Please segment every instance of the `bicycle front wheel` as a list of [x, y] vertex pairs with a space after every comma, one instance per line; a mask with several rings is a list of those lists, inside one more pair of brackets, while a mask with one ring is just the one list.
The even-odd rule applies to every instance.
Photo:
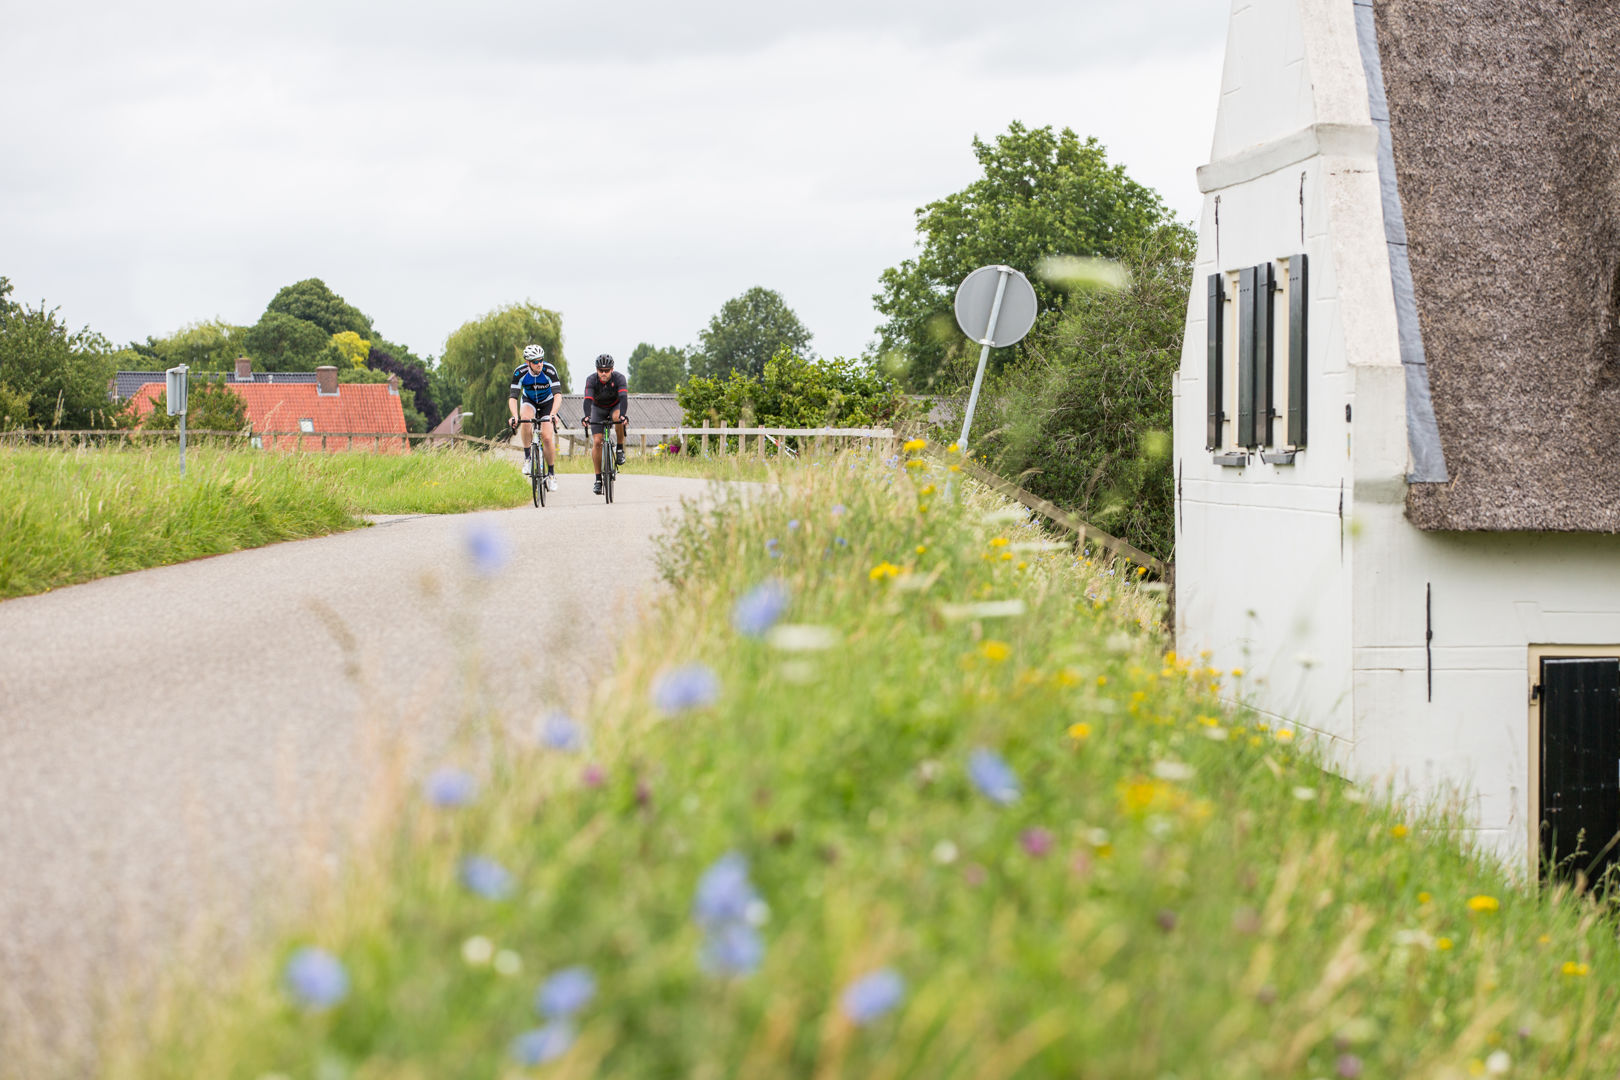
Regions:
[[532, 494], [535, 508], [543, 507], [545, 502], [545, 489], [544, 468], [542, 455], [530, 453], [530, 462]]

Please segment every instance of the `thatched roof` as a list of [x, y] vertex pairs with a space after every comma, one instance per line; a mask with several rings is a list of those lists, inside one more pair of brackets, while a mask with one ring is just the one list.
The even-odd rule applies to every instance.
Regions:
[[1412, 484], [1407, 503], [1408, 518], [1424, 529], [1620, 532], [1620, 67], [1620, 4], [1601, 0], [1374, 0], [1398, 182], [1432, 398], [1450, 482]]

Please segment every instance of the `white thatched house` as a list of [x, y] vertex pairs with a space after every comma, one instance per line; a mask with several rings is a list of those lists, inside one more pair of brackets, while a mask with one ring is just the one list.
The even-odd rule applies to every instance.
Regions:
[[1216, 666], [1245, 669], [1239, 692], [1264, 711], [1322, 735], [1345, 774], [1419, 793], [1465, 790], [1480, 843], [1527, 867], [1549, 849], [1599, 851], [1620, 829], [1620, 144], [1620, 4], [1499, 0], [1487, 5], [1408, 0], [1234, 0], [1212, 158], [1198, 173], [1204, 201], [1183, 361], [1176, 388], [1177, 647], [1212, 651]]

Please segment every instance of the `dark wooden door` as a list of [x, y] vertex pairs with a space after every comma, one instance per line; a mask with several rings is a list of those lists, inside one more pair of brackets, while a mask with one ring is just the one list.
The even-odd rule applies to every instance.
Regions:
[[1544, 867], [1555, 868], [1560, 875], [1581, 872], [1595, 883], [1620, 856], [1620, 728], [1620, 658], [1544, 658], [1540, 670], [1541, 733], [1541, 854]]

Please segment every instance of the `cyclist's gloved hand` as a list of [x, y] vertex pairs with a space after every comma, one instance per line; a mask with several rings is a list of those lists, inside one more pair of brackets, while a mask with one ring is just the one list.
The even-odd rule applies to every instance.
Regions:
[[509, 428], [515, 430], [518, 426], [519, 422], [517, 418], [509, 418]]

